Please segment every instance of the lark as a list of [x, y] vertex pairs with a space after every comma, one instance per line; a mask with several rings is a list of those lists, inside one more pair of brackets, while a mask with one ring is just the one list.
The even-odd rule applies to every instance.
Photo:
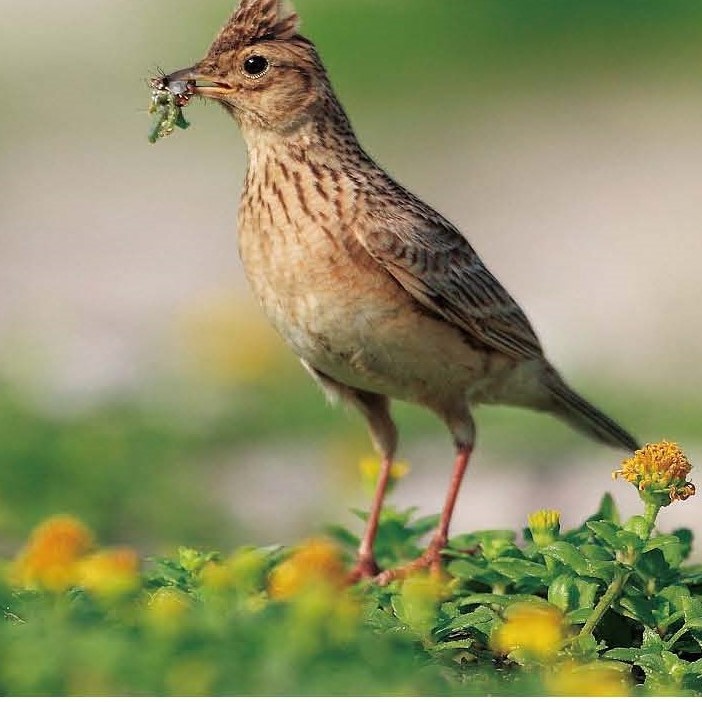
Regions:
[[[269, 320], [329, 397], [354, 405], [366, 418], [374, 445], [382, 457], [382, 469], [354, 571], [354, 578], [377, 576], [381, 584], [421, 566], [439, 569], [459, 489], [473, 449], [476, 435], [471, 409], [480, 403], [513, 405], [550, 413], [593, 438], [614, 447], [635, 451], [637, 440], [570, 388], [547, 358], [524, 312], [487, 268], [463, 234], [445, 218], [393, 179], [361, 146], [334, 91], [315, 45], [299, 33], [299, 18], [292, 8], [279, 0], [243, 0], [200, 62], [163, 78], [163, 85], [187, 83], [188, 92], [218, 102], [239, 126], [248, 147], [248, 168], [238, 216], [239, 249], [248, 281]], [[438, 527], [424, 556], [406, 567], [380, 573], [372, 551], [399, 434], [390, 412], [391, 399], [415, 403], [431, 410], [445, 423], [456, 445], [455, 465]]]

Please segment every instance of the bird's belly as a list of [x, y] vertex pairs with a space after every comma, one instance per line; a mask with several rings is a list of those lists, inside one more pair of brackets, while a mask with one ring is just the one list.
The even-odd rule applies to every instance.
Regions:
[[240, 245], [242, 257], [250, 284], [272, 324], [297, 355], [311, 366], [340, 383], [410, 401], [435, 404], [434, 398], [470, 391], [470, 386], [484, 378], [487, 359], [484, 354], [470, 347], [458, 329], [425, 313], [388, 273], [360, 251], [349, 250], [325, 237], [313, 237], [315, 243], [302, 246], [290, 233], [278, 237], [274, 246], [271, 232], [255, 234], [243, 232]]

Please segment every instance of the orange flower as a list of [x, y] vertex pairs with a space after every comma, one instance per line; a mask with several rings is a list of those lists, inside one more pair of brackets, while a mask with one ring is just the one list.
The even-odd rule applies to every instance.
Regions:
[[344, 585], [346, 578], [346, 573], [338, 547], [326, 539], [312, 539], [305, 542], [286, 560], [276, 567], [270, 575], [269, 584], [269, 594], [275, 599], [288, 599], [297, 595], [308, 589], [341, 589]]
[[96, 595], [108, 598], [119, 597], [137, 589], [139, 585], [139, 556], [134, 550], [127, 548], [119, 548], [100, 551], [82, 560], [78, 565], [78, 584], [82, 587]]
[[94, 541], [93, 535], [82, 522], [70, 516], [61, 515], [46, 520], [33, 531], [25, 548], [16, 559], [11, 568], [11, 580], [20, 587], [37, 588], [57, 592], [65, 590], [77, 583], [79, 561], [92, 549]]
[[621, 477], [635, 485], [640, 492], [659, 493], [667, 493], [670, 501], [684, 500], [695, 494], [695, 486], [685, 480], [693, 467], [677, 444], [666, 440], [656, 443], [648, 444], [641, 449], [637, 450], [632, 457], [623, 461], [621, 469], [613, 473], [614, 479]]

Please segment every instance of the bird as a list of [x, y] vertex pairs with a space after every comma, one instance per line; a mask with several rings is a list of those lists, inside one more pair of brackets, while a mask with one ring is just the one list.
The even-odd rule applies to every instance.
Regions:
[[[385, 171], [361, 146], [331, 83], [315, 44], [300, 33], [300, 17], [285, 0], [242, 0], [199, 62], [161, 78], [162, 86], [186, 84], [189, 93], [218, 103], [237, 123], [247, 145], [248, 165], [238, 213], [238, 248], [248, 282], [268, 319], [331, 401], [341, 401], [358, 409], [366, 420], [373, 444], [381, 457], [381, 471], [350, 579], [375, 578], [381, 585], [421, 568], [439, 570], [456, 501], [475, 443], [476, 431], [471, 409], [480, 404], [510, 405], [549, 413], [601, 443], [632, 452], [640, 447], [637, 440], [570, 387], [548, 359], [525, 313], [483, 262], [461, 231]], [[428, 409], [443, 421], [456, 444], [453, 471], [439, 523], [424, 554], [410, 564], [381, 572], [374, 555], [374, 544], [399, 434], [391, 414], [391, 400], [407, 401]]]

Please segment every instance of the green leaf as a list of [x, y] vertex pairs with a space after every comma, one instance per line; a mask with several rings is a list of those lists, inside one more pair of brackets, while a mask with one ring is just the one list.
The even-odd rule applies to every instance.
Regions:
[[544, 556], [549, 556], [569, 567], [579, 574], [585, 573], [589, 571], [589, 562], [576, 547], [569, 543], [560, 541], [548, 545], [540, 550]]
[[694, 585], [702, 583], [702, 563], [690, 566], [686, 566], [681, 569], [681, 577], [680, 579], [682, 583]]
[[422, 536], [433, 530], [438, 526], [440, 519], [440, 515], [430, 515], [419, 519], [418, 519], [411, 523], [408, 528], [409, 532], [416, 537]]
[[452, 620], [436, 632], [437, 637], [441, 637], [449, 633], [466, 630], [472, 628], [476, 628], [499, 619], [494, 611], [487, 607], [481, 606], [472, 612], [460, 615]]
[[595, 609], [592, 607], [584, 607], [586, 608], [581, 608], [568, 613], [567, 613], [565, 618], [567, 623], [572, 624], [584, 624], [588, 619]]
[[353, 549], [357, 549], [360, 543], [360, 539], [354, 534], [344, 527], [337, 525], [330, 525], [325, 528], [325, 532], [332, 538], [345, 546]]
[[641, 577], [644, 582], [651, 580], [662, 583], [668, 582], [672, 576], [670, 567], [663, 554], [658, 548], [640, 555], [635, 564], [635, 572]]
[[607, 492], [603, 497], [595, 514], [590, 517], [590, 520], [606, 520], [618, 525], [621, 520], [616, 504], [610, 492]]
[[625, 614], [631, 618], [648, 626], [655, 626], [656, 622], [656, 618], [654, 615], [654, 603], [651, 599], [641, 596], [627, 596], [619, 598], [618, 607]]
[[492, 561], [490, 565], [492, 569], [512, 580], [515, 581], [528, 577], [543, 579], [547, 577], [549, 573], [545, 565], [527, 560], [510, 557], [499, 557]]
[[642, 653], [638, 658], [636, 662], [647, 674], [667, 675], [668, 670], [665, 662], [660, 654], [646, 653]]
[[702, 658], [688, 664], [687, 672], [692, 674], [696, 676], [702, 676]]
[[543, 598], [529, 594], [519, 594], [513, 595], [486, 593], [479, 593], [459, 598], [457, 601], [460, 606], [467, 606], [475, 604], [493, 605], [499, 607], [505, 607], [511, 604], [522, 602], [529, 602], [539, 604], [543, 604]]
[[577, 597], [575, 603], [575, 607], [580, 608], [589, 608], [594, 607], [598, 592], [600, 588], [600, 583], [593, 579], [581, 578], [575, 578], [574, 583], [577, 593]]
[[573, 606], [577, 592], [574, 583], [575, 577], [570, 573], [563, 573], [554, 578], [549, 587], [547, 598], [549, 602], [565, 612]]
[[613, 551], [605, 547], [593, 544], [586, 544], [579, 546], [579, 549], [585, 558], [591, 561], [597, 561], [612, 562], [614, 555]]
[[659, 535], [649, 539], [645, 545], [643, 551], [645, 553], [656, 549], [660, 550], [668, 565], [673, 568], [677, 568], [683, 561], [683, 547], [681, 542], [676, 536], [670, 535]]
[[610, 522], [606, 521], [588, 521], [586, 525], [598, 538], [616, 550], [624, 548], [624, 544], [620, 535], [621, 529]]
[[475, 640], [470, 638], [463, 639], [454, 639], [436, 644], [431, 647], [432, 651], [457, 650], [469, 650], [475, 642]]
[[681, 551], [683, 559], [688, 558], [691, 552], [694, 538], [693, 533], [689, 528], [681, 528], [673, 531], [673, 535], [679, 539], [681, 546]]
[[487, 572], [487, 568], [485, 564], [472, 559], [468, 560], [454, 560], [449, 563], [447, 567], [449, 574], [460, 579], [468, 581], [476, 579], [483, 575]]
[[665, 650], [665, 645], [659, 634], [649, 627], [645, 627], [644, 629], [642, 645], [642, 652], [644, 649], [646, 653], [656, 652], [661, 652]]
[[541, 553], [545, 556], [549, 556], [569, 567], [579, 575], [597, 578], [606, 581], [610, 581], [614, 575], [615, 567], [614, 562], [592, 562], [587, 559], [578, 548], [569, 543], [562, 541], [558, 541], [547, 546], [541, 549]]
[[603, 653], [602, 657], [604, 658], [611, 659], [633, 663], [643, 654], [640, 648], [614, 648]]
[[661, 589], [658, 594], [661, 597], [671, 603], [676, 610], [683, 610], [685, 600], [690, 599], [690, 593], [688, 588], [684, 586], [675, 585], [671, 585]]
[[693, 597], [682, 598], [682, 607], [685, 617], [686, 624], [689, 622], [702, 618], [702, 599]]

